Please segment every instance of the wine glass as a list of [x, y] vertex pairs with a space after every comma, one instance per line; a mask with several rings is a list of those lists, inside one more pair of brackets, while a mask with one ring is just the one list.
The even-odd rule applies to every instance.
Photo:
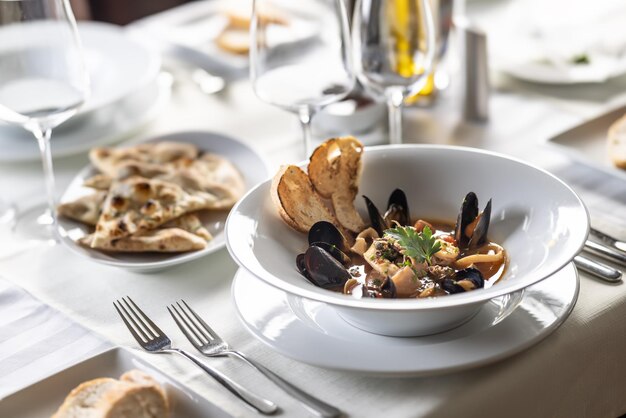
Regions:
[[423, 88], [431, 71], [436, 48], [434, 26], [430, 0], [357, 0], [353, 21], [353, 43], [355, 71], [360, 82], [373, 93], [386, 99], [389, 115], [390, 143], [397, 144], [402, 142], [402, 106], [405, 98], [414, 95]]
[[303, 130], [305, 157], [312, 152], [311, 119], [316, 112], [328, 104], [341, 100], [352, 90], [355, 80], [351, 63], [349, 31], [346, 9], [343, 0], [285, 0], [281, 1], [261, 0], [253, 0], [253, 16], [251, 24], [250, 75], [255, 93], [262, 100], [298, 115]]
[[[40, 207], [18, 214], [18, 223], [26, 223], [30, 234], [48, 240], [52, 237], [56, 240], [56, 229], [54, 181], [50, 144], [51, 130], [74, 115], [88, 97], [89, 81], [76, 24], [68, 0], [0, 0], [0, 121], [23, 127], [32, 133], [37, 141], [42, 160], [47, 196], [47, 211]], [[28, 215], [36, 215], [33, 219]]]

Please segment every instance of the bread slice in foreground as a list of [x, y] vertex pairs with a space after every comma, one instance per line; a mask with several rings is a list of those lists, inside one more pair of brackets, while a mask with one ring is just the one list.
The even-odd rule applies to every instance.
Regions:
[[99, 378], [84, 382], [71, 391], [52, 418], [169, 418], [169, 406], [165, 393], [155, 380], [148, 375], [138, 370], [134, 370], [124, 374], [120, 380], [109, 378]]
[[301, 232], [308, 232], [312, 225], [317, 222], [322, 220], [337, 224], [337, 220], [314, 189], [308, 176], [303, 170], [294, 165], [287, 165], [282, 167], [274, 177], [271, 186], [271, 197], [282, 219], [291, 227]]
[[615, 166], [622, 169], [626, 169], [626, 114], [610, 126], [608, 133], [608, 153], [611, 160]]

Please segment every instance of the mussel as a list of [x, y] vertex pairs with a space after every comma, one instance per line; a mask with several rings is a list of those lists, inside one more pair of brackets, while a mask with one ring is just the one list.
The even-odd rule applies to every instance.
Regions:
[[344, 252], [348, 252], [349, 247], [348, 242], [342, 233], [334, 224], [326, 221], [317, 221], [310, 229], [308, 235], [308, 241], [309, 245], [321, 242], [334, 246]]
[[479, 213], [479, 209], [478, 198], [474, 192], [469, 192], [464, 199], [457, 220], [455, 228], [455, 238], [458, 244], [459, 248], [464, 249], [475, 248], [485, 243], [487, 238], [491, 214], [491, 198], [488, 202], [483, 211]]
[[333, 257], [330, 253], [320, 246], [313, 245], [308, 248], [304, 254], [300, 254], [296, 259], [296, 264], [298, 269], [310, 282], [319, 287], [327, 289], [335, 289], [344, 285], [346, 281], [350, 279], [351, 275], [343, 265]]
[[443, 279], [440, 284], [441, 288], [451, 294], [464, 292], [484, 287], [484, 279], [480, 271], [475, 268], [471, 267], [466, 269], [457, 271], [452, 277]]
[[408, 225], [410, 222], [410, 216], [407, 199], [405, 193], [400, 189], [395, 189], [391, 194], [388, 200], [387, 209], [384, 215], [381, 215], [379, 210], [371, 200], [367, 196], [363, 196], [365, 202], [372, 227], [373, 227], [382, 238], [384, 230], [391, 228], [396, 222], [402, 226]]

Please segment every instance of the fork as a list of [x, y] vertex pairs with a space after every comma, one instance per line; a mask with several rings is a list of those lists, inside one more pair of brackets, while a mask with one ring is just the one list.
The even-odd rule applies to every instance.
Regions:
[[313, 413], [318, 416], [327, 418], [338, 417], [343, 414], [340, 410], [308, 394], [257, 362], [247, 357], [242, 353], [233, 349], [192, 309], [185, 301], [181, 300], [186, 310], [177, 302], [166, 308], [178, 326], [194, 347], [203, 354], [208, 357], [231, 356], [239, 358], [260, 372], [279, 387], [296, 399]]
[[251, 407], [258, 412], [269, 415], [277, 411], [278, 408], [276, 404], [268, 400], [263, 399], [249, 391], [218, 371], [208, 366], [192, 355], [181, 349], [171, 347], [171, 341], [156, 325], [134, 302], [130, 297], [122, 298], [123, 303], [119, 300], [113, 302], [115, 308], [132, 335], [141, 347], [145, 350], [152, 353], [173, 353], [181, 355], [192, 362], [216, 380], [232, 393]]

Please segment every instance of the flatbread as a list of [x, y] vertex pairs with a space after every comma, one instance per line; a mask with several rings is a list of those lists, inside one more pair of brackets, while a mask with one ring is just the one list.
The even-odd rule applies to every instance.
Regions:
[[[125, 161], [118, 166], [116, 180], [120, 180], [137, 175], [147, 178], [153, 178], [174, 183], [180, 186], [185, 190], [189, 192], [203, 191], [216, 196], [220, 202], [215, 205], [215, 209], [228, 209], [245, 193], [245, 182], [242, 176], [235, 166], [228, 160], [216, 154], [206, 153], [196, 159], [180, 158], [172, 162], [159, 165], [132, 161]], [[108, 190], [113, 182], [113, 178], [105, 174], [97, 174], [85, 180], [82, 186], [103, 190]]]
[[[208, 241], [212, 239], [210, 232], [204, 227], [197, 216], [193, 214], [186, 214], [178, 218], [173, 220], [154, 230], [144, 231], [138, 232], [137, 234], [114, 240], [103, 243], [98, 249], [109, 251], [122, 252], [184, 252], [204, 249]], [[92, 248], [94, 237], [94, 233], [79, 239], [79, 243]]]
[[58, 206], [57, 211], [59, 215], [90, 225], [96, 225], [100, 216], [100, 211], [107, 194], [107, 191], [97, 191], [93, 193], [82, 197], [74, 201], [61, 204]]
[[113, 183], [104, 202], [101, 215], [98, 221], [91, 246], [95, 248], [100, 248], [110, 241], [135, 234], [140, 231], [151, 230], [186, 213], [203, 209], [221, 209], [221, 201], [214, 194], [198, 191], [191, 194], [176, 184], [156, 179], [148, 179], [141, 177], [135, 176], [124, 180]]
[[94, 148], [90, 151], [89, 156], [91, 163], [102, 173], [114, 178], [119, 178], [119, 170], [129, 169], [125, 163], [131, 162], [139, 162], [153, 165], [153, 168], [157, 169], [158, 165], [171, 162], [181, 158], [195, 159], [198, 155], [198, 150], [195, 145], [186, 143], [162, 141], [164, 142], [145, 143], [129, 147], [119, 148]]

